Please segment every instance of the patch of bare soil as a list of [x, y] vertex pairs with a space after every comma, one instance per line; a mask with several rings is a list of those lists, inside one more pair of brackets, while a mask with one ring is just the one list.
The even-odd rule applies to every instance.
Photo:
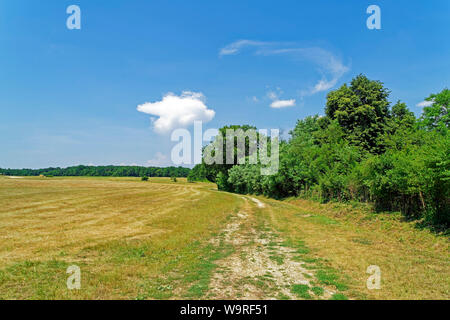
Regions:
[[258, 207], [259, 208], [265, 208], [265, 204], [261, 201], [258, 199], [252, 197], [250, 198]]
[[[303, 262], [294, 259], [295, 251], [282, 245], [282, 240], [277, 237], [268, 226], [259, 226], [254, 213], [255, 205], [259, 208], [267, 207], [263, 202], [254, 198], [249, 198], [254, 204], [251, 204], [246, 197], [246, 202], [241, 211], [233, 216], [221, 235], [213, 240], [214, 244], [222, 243], [226, 245], [231, 245], [234, 249], [232, 254], [217, 262], [219, 266], [210, 283], [210, 290], [207, 296], [208, 299], [248, 299], [252, 300], [275, 299], [297, 299], [301, 298], [292, 292], [293, 285], [305, 285], [312, 289], [312, 283], [315, 279], [313, 273], [302, 266]], [[335, 293], [325, 288], [320, 298], [329, 298]]]

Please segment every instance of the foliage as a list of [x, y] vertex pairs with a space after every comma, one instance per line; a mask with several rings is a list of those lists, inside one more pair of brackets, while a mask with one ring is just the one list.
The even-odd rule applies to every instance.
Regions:
[[298, 121], [291, 133], [291, 140], [280, 144], [280, 164], [278, 173], [271, 176], [261, 176], [259, 164], [246, 164], [227, 166], [215, 165], [219, 169], [215, 179], [219, 189], [244, 194], [262, 194], [269, 197], [278, 198], [303, 196], [323, 201], [357, 201], [373, 203], [377, 211], [401, 211], [407, 219], [420, 219], [427, 224], [448, 228], [450, 221], [449, 203], [450, 199], [450, 141], [448, 133], [448, 114], [449, 92], [446, 88], [440, 94], [432, 95], [427, 99], [434, 102], [432, 106], [424, 109], [424, 114], [418, 120], [403, 102], [399, 101], [390, 108], [388, 100], [389, 90], [385, 88], [381, 82], [370, 80], [360, 74], [349, 85], [345, 85], [328, 95], [325, 117], [311, 116]]
[[206, 169], [204, 165], [202, 164], [198, 164], [190, 171], [187, 177], [188, 182], [202, 181], [206, 181], [207, 180], [206, 175]]
[[232, 191], [229, 184], [227, 180], [227, 176], [222, 172], [217, 173], [216, 182], [219, 191]]
[[450, 90], [446, 88], [438, 94], [433, 94], [428, 97], [426, 101], [432, 102], [432, 106], [424, 107], [423, 110], [423, 114], [421, 118], [421, 122], [422, 126], [430, 130], [435, 129], [443, 133], [447, 132], [449, 128], [450, 118], [449, 112], [450, 98]]
[[[216, 146], [217, 150], [222, 150], [222, 156], [221, 163], [207, 164], [204, 157], [202, 165], [206, 179], [212, 182], [216, 182], [217, 177], [220, 172], [224, 176], [228, 177], [228, 170], [238, 163], [238, 157], [237, 144], [238, 136], [244, 137], [245, 141], [245, 152], [244, 157], [249, 155], [249, 146], [252, 142], [257, 143], [257, 141], [250, 141], [251, 137], [245, 137], [244, 134], [249, 130], [256, 130], [256, 127], [251, 126], [247, 125], [230, 125], [219, 129], [219, 134], [220, 140], [217, 136], [211, 143], [208, 147], [212, 147]], [[232, 150], [233, 154], [232, 159], [227, 161], [227, 144], [231, 142], [227, 141], [230, 137], [227, 136], [227, 130], [233, 130], [238, 135], [233, 137], [234, 140], [232, 146]], [[212, 152], [212, 155], [215, 156], [215, 152]], [[204, 151], [205, 154], [206, 147]]]
[[125, 177], [140, 177], [144, 176], [151, 177], [169, 177], [173, 175], [180, 177], [187, 177], [191, 169], [180, 167], [168, 167], [164, 168], [154, 167], [124, 166], [85, 166], [81, 165], [76, 167], [60, 168], [32, 169], [0, 169], [0, 174], [15, 176], [37, 176], [41, 175], [50, 176], [102, 176]]
[[345, 132], [349, 141], [354, 144], [362, 147], [366, 150], [373, 153], [379, 153], [383, 151], [383, 146], [379, 139], [384, 133], [386, 121], [389, 116], [389, 103], [387, 99], [389, 95], [389, 91], [385, 88], [381, 82], [370, 80], [363, 75], [359, 75], [351, 81], [350, 86], [344, 85], [337, 90], [333, 91], [328, 94], [326, 106], [326, 115], [331, 119], [336, 119]]

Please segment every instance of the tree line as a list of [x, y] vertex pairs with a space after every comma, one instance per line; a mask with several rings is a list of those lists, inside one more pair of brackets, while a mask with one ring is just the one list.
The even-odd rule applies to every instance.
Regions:
[[65, 168], [61, 168], [29, 169], [0, 169], [0, 174], [14, 176], [38, 176], [42, 175], [47, 176], [87, 176], [110, 177], [187, 177], [190, 171], [190, 168], [180, 167], [152, 167], [130, 166], [88, 166], [81, 165]]
[[[280, 141], [280, 164], [278, 173], [271, 176], [260, 175], [260, 164], [229, 165], [207, 165], [203, 163], [193, 168], [188, 177], [189, 181], [206, 180], [215, 182], [220, 190], [244, 194], [259, 194], [279, 199], [289, 197], [305, 197], [323, 201], [356, 201], [372, 203], [376, 211], [400, 211], [409, 219], [420, 219], [426, 224], [448, 228], [450, 224], [450, 160], [449, 116], [450, 90], [445, 89], [428, 97], [429, 106], [423, 108], [423, 114], [418, 118], [408, 108], [405, 103], [399, 101], [393, 105], [388, 101], [390, 92], [381, 81], [369, 80], [365, 75], [359, 75], [349, 83], [328, 94], [325, 109], [325, 116], [311, 116], [297, 121], [295, 128], [291, 131], [289, 141]], [[222, 129], [219, 134], [225, 137]]]

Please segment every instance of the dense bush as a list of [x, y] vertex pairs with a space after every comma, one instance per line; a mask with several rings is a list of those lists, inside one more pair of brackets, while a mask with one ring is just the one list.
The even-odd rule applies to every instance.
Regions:
[[450, 160], [450, 138], [448, 132], [449, 121], [448, 110], [450, 96], [448, 88], [427, 98], [433, 105], [424, 109], [421, 119], [417, 119], [404, 103], [398, 102], [390, 108], [388, 100], [389, 91], [378, 81], [372, 81], [361, 75], [353, 80], [349, 86], [345, 85], [328, 95], [325, 117], [314, 116], [299, 120], [291, 133], [291, 140], [280, 144], [280, 166], [277, 174], [270, 176], [260, 176], [260, 165], [208, 166], [203, 164], [196, 168], [196, 172], [203, 172], [202, 176], [216, 182], [219, 189], [244, 194], [263, 194], [270, 197], [279, 198], [294, 196], [310, 197], [323, 201], [358, 201], [371, 202], [377, 210], [392, 211], [401, 211], [408, 219], [423, 219], [426, 223], [450, 227]]
[[228, 182], [228, 177], [223, 172], [219, 172], [215, 180], [218, 187], [218, 190], [223, 191], [234, 191], [234, 190], [230, 188], [230, 186]]
[[206, 169], [203, 165], [199, 164], [200, 165], [196, 165], [192, 170], [191, 169], [187, 177], [188, 182], [203, 181], [207, 181], [206, 174]]

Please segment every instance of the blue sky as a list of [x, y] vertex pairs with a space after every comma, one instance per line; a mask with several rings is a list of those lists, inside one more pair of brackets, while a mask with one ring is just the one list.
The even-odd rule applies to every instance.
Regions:
[[[297, 120], [313, 114], [323, 114], [326, 94], [362, 72], [372, 79], [381, 80], [392, 91], [390, 101], [403, 100], [417, 115], [422, 111], [416, 105], [429, 95], [449, 86], [450, 74], [450, 34], [449, 30], [450, 4], [448, 0], [420, 1], [363, 1], [359, 0], [273, 1], [114, 1], [94, 0], [64, 1], [0, 0], [0, 167], [9, 168], [63, 166], [82, 164], [115, 164], [170, 165], [170, 130], [183, 124], [176, 112], [193, 108], [193, 114], [209, 121], [204, 128], [216, 128], [229, 124], [251, 124], [260, 128], [290, 130]], [[368, 30], [366, 8], [374, 3], [381, 8], [382, 30]], [[73, 3], [81, 8], [81, 30], [68, 30], [66, 8]], [[170, 99], [174, 103], [179, 101], [181, 110], [172, 112], [165, 107]], [[159, 130], [155, 127], [161, 114], [163, 118], [159, 123], [168, 130]], [[136, 110], [139, 105], [155, 114], [151, 115]], [[184, 125], [191, 129], [188, 120]]]

